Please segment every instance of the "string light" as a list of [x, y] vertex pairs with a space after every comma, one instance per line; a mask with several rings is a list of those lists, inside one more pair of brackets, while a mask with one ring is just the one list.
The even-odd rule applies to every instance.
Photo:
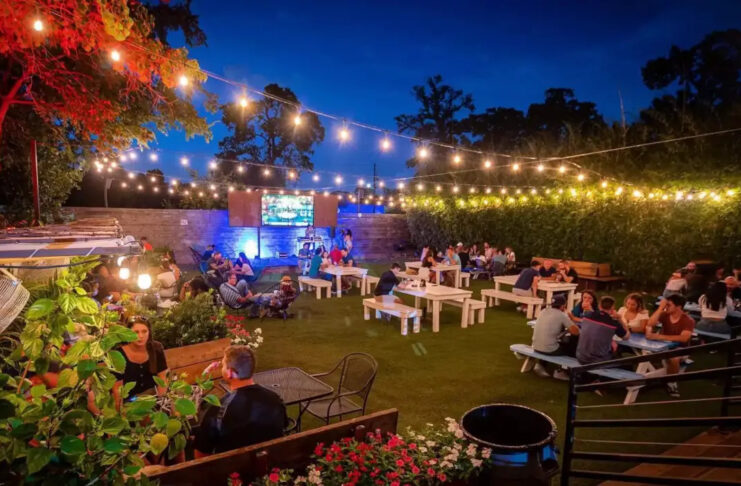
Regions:
[[194, 182], [191, 182], [190, 184], [191, 188], [196, 188], [197, 186], [198, 185]]
[[181, 87], [187, 87], [189, 84], [189, 80], [187, 76], [183, 74], [184, 75], [180, 75], [178, 82]]
[[184, 193], [187, 197], [188, 196], [190, 195], [190, 191], [189, 190], [185, 190]]
[[501, 190], [500, 188], [500, 192], [501, 194], [505, 194], [507, 193], [507, 189], [506, 188], [502, 188]]
[[157, 193], [159, 192], [159, 188], [158, 187], [154, 187], [153, 190], [153, 192]]
[[533, 189], [532, 188], [530, 192], [532, 195], [536, 195], [537, 194], [537, 190], [534, 188]]
[[127, 184], [125, 181], [121, 183], [121, 187], [123, 188], [127, 188]]
[[248, 106], [249, 102], [247, 98], [248, 97], [242, 96], [239, 100], [239, 104], [241, 108], [245, 108]]
[[565, 173], [566, 169], [567, 168], [563, 165], [561, 165], [558, 170], [561, 174]]
[[245, 169], [244, 168], [242, 165], [239, 165], [237, 168], [238, 173], [243, 173]]
[[341, 184], [343, 180], [341, 176], [337, 175], [334, 180], [337, 185]]
[[391, 149], [391, 142], [387, 136], [381, 140], [380, 145], [382, 151], [387, 151]]
[[404, 189], [405, 185], [403, 182], [399, 182], [398, 184], [397, 182], [397, 189], [402, 190]]
[[204, 195], [205, 194], [201, 191], [199, 191], [198, 194], [199, 197], [203, 197]]
[[212, 183], [209, 187], [210, 190], [212, 191], [216, 190], [216, 186], [213, 184]]
[[417, 156], [418, 154], [418, 158], [422, 159], [426, 159], [428, 157], [429, 153], [428, 149], [425, 147], [421, 147], [418, 151]]
[[128, 175], [129, 179], [134, 179], [136, 177], [135, 173], [131, 172], [129, 172]]
[[487, 169], [491, 168], [492, 166], [492, 162], [489, 160], [485, 160], [483, 164], [484, 168]]
[[301, 125], [302, 121], [301, 115], [300, 114], [296, 114], [293, 119], [294, 125], [297, 127]]
[[515, 190], [516, 194], [519, 194], [517, 195], [521, 194], [521, 188], [520, 190], [519, 188]]
[[114, 162], [113, 162], [109, 165], [113, 168], [117, 168], [118, 166], [118, 164]]
[[616, 190], [616, 195], [621, 195], [623, 193], [623, 189], [622, 187], [618, 187]]
[[362, 187], [365, 183], [365, 182], [363, 178], [359, 178], [361, 179], [358, 179], [357, 185]]
[[149, 159], [153, 162], [158, 160], [158, 155], [156, 153], [152, 153], [149, 155]]
[[33, 29], [38, 32], [40, 32], [44, 30], [44, 26], [43, 22], [39, 19], [37, 19], [33, 21]]
[[209, 163], [209, 168], [213, 170], [215, 170], [218, 166], [217, 162], [213, 160]]
[[469, 189], [469, 193], [471, 193], [471, 194], [476, 192], [476, 189], [474, 187], [470, 187]]
[[537, 171], [539, 172], [543, 172], [545, 169], [545, 167], [542, 163], [537, 165]]
[[130, 152], [129, 155], [129, 159], [133, 161], [136, 160], [137, 160], [138, 156], [137, 156], [136, 152]]
[[349, 130], [345, 127], [344, 127], [340, 129], [339, 134], [339, 138], [341, 142], [345, 142], [349, 140], [350, 136], [350, 134]]
[[120, 61], [121, 57], [119, 50], [113, 49], [110, 54], [112, 61], [116, 62]]
[[174, 190], [171, 186], [168, 190], [169, 195], [170, 194], [174, 194], [175, 191]]
[[452, 189], [453, 193], [457, 193], [459, 192], [459, 188], [456, 184]]
[[459, 154], [455, 154], [453, 158], [453, 162], [456, 164], [460, 164], [462, 159], [460, 155]]
[[287, 175], [289, 179], [291, 179], [292, 180], [296, 178], [296, 173], [292, 170], [290, 170]]
[[263, 171], [263, 173], [265, 176], [269, 176], [271, 172], [270, 173], [270, 169], [266, 167]]
[[378, 184], [380, 188], [384, 188], [385, 186], [385, 182], [382, 180], [378, 182], [380, 183]]
[[177, 186], [179, 182], [178, 181], [177, 179], [173, 179], [172, 178], [171, 183], [173, 186]]
[[219, 197], [220, 196], [216, 193], [214, 193], [213, 196], [214, 199], [218, 199]]
[[581, 182], [582, 181], [584, 181], [585, 177], [586, 176], [582, 173], [580, 173], [579, 175], [578, 173], [577, 180]]
[[418, 183], [416, 187], [418, 191], [422, 191], [424, 189], [424, 185], [422, 183]]
[[437, 192], [441, 192], [442, 191], [442, 187], [439, 185], [437, 185], [435, 189], [436, 189]]
[[151, 176], [150, 179], [151, 182], [156, 182], [156, 178], [155, 176]]
[[143, 185], [139, 184], [141, 185], [138, 185], [137, 189], [140, 191], [144, 190], [143, 189]]
[[119, 157], [119, 159], [121, 162], [125, 162], [127, 159], [126, 155], [125, 154], [121, 154]]
[[519, 163], [514, 163], [512, 166], [512, 171], [515, 172], [519, 171], [520, 167]]
[[730, 189], [726, 191], [726, 195], [730, 197], [732, 197], [735, 193], [735, 191], [731, 189]]
[[186, 157], [182, 157], [180, 160], [181, 165], [186, 166], [190, 165], [189, 164], [189, 159]]
[[607, 188], [608, 184], [608, 182], [603, 180], [601, 183], [601, 187], [603, 188]]
[[318, 182], [320, 180], [320, 176], [318, 174], [314, 174], [312, 178], [314, 182]]
[[485, 189], [485, 193], [487, 194], [490, 194], [491, 193], [491, 189], [492, 188], [488, 187]]
[[323, 193], [323, 194], [325, 197], [329, 196], [330, 193], [328, 193], [330, 192], [325, 190]]

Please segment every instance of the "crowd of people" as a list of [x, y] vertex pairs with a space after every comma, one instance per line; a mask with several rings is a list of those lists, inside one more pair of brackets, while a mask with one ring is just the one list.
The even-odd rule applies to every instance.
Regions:
[[[459, 265], [464, 272], [481, 272], [492, 276], [501, 275], [516, 268], [516, 256], [512, 248], [506, 246], [503, 250], [490, 246], [488, 242], [484, 242], [480, 251], [477, 243], [467, 246], [460, 242], [455, 245], [449, 245], [443, 250], [439, 250], [432, 246], [426, 245], [421, 249], [420, 258], [422, 269], [431, 269], [441, 264], [448, 265]], [[442, 282], [436, 282], [436, 274], [425, 270], [426, 275], [429, 272], [429, 282], [454, 286], [455, 272], [451, 271], [442, 272]]]

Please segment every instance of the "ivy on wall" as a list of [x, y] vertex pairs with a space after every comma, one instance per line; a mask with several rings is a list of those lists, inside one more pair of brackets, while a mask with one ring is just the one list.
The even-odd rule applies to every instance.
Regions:
[[613, 272], [622, 272], [633, 283], [646, 286], [661, 286], [673, 270], [694, 259], [707, 259], [726, 265], [726, 269], [741, 265], [741, 203], [738, 196], [726, 197], [722, 200], [698, 199], [677, 201], [631, 197], [572, 196], [566, 193], [559, 196], [527, 197], [496, 197], [478, 196], [463, 198], [415, 197], [406, 199], [408, 225], [413, 241], [418, 245], [430, 244], [438, 248], [461, 241], [467, 244], [486, 241], [496, 247], [512, 246], [521, 262], [533, 256], [545, 256], [612, 264]]

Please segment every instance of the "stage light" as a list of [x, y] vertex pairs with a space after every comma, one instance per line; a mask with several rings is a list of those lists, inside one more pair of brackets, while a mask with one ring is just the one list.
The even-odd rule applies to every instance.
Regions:
[[120, 52], [117, 50], [115, 49], [111, 51], [110, 56], [112, 61], [116, 62], [120, 61], [121, 57]]
[[382, 139], [380, 144], [381, 148], [382, 151], [386, 151], [390, 150], [391, 146], [391, 141], [386, 137]]
[[119, 271], [119, 278], [122, 280], [128, 280], [130, 276], [130, 270], [125, 267], [121, 267]]
[[537, 171], [539, 172], [543, 172], [545, 170], [545, 166], [542, 164], [538, 164], [537, 167]]
[[210, 160], [209, 167], [210, 169], [215, 170], [218, 166], [217, 162], [213, 160], [211, 162]]
[[178, 82], [181, 87], [187, 87], [189, 83], [189, 80], [187, 76], [183, 74], [184, 75], [180, 75]]
[[485, 160], [483, 164], [485, 169], [488, 169], [492, 167], [492, 162], [489, 160]]
[[181, 165], [186, 166], [190, 165], [189, 164], [189, 161], [187, 157], [182, 157], [180, 160]]
[[341, 176], [339, 176], [339, 175], [335, 177], [334, 182], [339, 185], [340, 184], [341, 184], [343, 180]]
[[318, 174], [314, 174], [312, 177], [312, 179], [314, 182], [318, 182], [320, 180], [320, 176]]
[[33, 23], [33, 29], [38, 32], [39, 32], [43, 31], [44, 27], [44, 26], [43, 22], [39, 19], [35, 19]]
[[149, 274], [143, 273], [138, 276], [137, 280], [137, 284], [140, 289], [145, 290], [150, 288], [152, 282], [151, 277]]
[[149, 155], [149, 159], [152, 161], [157, 161], [158, 159], [158, 155], [156, 153], [152, 153]]
[[428, 149], [424, 147], [423, 147], [418, 150], [418, 156], [420, 159], [424, 159], [428, 157], [429, 153]]

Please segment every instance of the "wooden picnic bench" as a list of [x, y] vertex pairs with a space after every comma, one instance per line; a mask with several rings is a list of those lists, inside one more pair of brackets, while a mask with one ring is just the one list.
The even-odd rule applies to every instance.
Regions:
[[244, 484], [248, 484], [266, 475], [274, 468], [289, 468], [299, 471], [311, 463], [311, 458], [318, 443], [330, 444], [347, 437], [362, 440], [367, 433], [379, 432], [383, 435], [397, 432], [398, 411], [394, 408], [382, 411], [373, 413], [265, 442], [169, 466], [148, 466], [143, 469], [143, 474], [162, 485], [197, 486], [208, 484], [225, 485], [229, 476], [235, 472], [239, 474]]
[[217, 340], [201, 343], [168, 349], [164, 350], [168, 368], [172, 371], [178, 374], [187, 373], [185, 380], [189, 383], [194, 383], [196, 376], [200, 375], [207, 366], [213, 362], [221, 360], [225, 350], [231, 343], [229, 337]]
[[478, 323], [484, 323], [485, 317], [485, 310], [487, 306], [485, 302], [480, 300], [468, 298], [458, 298], [443, 300], [442, 304], [451, 305], [462, 309], [461, 327], [466, 329], [468, 325], [473, 325], [476, 312], [478, 311]]
[[521, 296], [508, 291], [491, 289], [482, 289], [481, 292], [482, 299], [486, 302], [487, 307], [491, 307], [493, 301], [493, 305], [499, 305], [499, 299], [516, 302], [527, 306], [527, 313], [526, 313], [528, 320], [539, 316], [541, 307], [544, 303], [544, 298], [532, 296]]
[[303, 293], [303, 287], [306, 286], [308, 290], [315, 289], [316, 291], [316, 298], [321, 301], [321, 290], [326, 288], [326, 297], [329, 298], [331, 297], [331, 289], [332, 285], [331, 281], [326, 280], [322, 279], [305, 276], [299, 276], [298, 279], [299, 287], [299, 291]]
[[420, 316], [420, 310], [400, 303], [385, 301], [387, 302], [377, 300], [374, 298], [363, 298], [364, 320], [370, 320], [370, 309], [375, 309], [375, 319], [381, 319], [381, 312], [400, 318], [401, 324], [400, 331], [405, 337], [408, 333], [408, 320], [413, 318], [413, 333], [419, 333], [421, 321]]
[[[510, 350], [519, 358], [526, 358], [520, 371], [523, 373], [530, 372], [538, 360], [549, 362], [557, 365], [566, 370], [571, 368], [581, 366], [576, 358], [563, 355], [554, 356], [535, 351], [532, 347], [524, 344], [515, 344], [510, 346]], [[631, 380], [644, 378], [644, 375], [631, 371], [618, 368], [599, 368], [589, 370], [589, 373], [612, 380]], [[627, 392], [623, 403], [627, 405], [635, 402], [638, 392], [642, 385], [626, 387]]]
[[[583, 288], [590, 289], [590, 283], [594, 283], [594, 290], [597, 290], [600, 284], [604, 284], [608, 290], [611, 288], [612, 284], [625, 281], [624, 277], [612, 275], [610, 263], [596, 263], [584, 261], [568, 260], [570, 265], [577, 273], [579, 282], [583, 283]], [[555, 263], [559, 262], [561, 259], [556, 258], [536, 257], [532, 258], [542, 263], [545, 260], [551, 260]]]

